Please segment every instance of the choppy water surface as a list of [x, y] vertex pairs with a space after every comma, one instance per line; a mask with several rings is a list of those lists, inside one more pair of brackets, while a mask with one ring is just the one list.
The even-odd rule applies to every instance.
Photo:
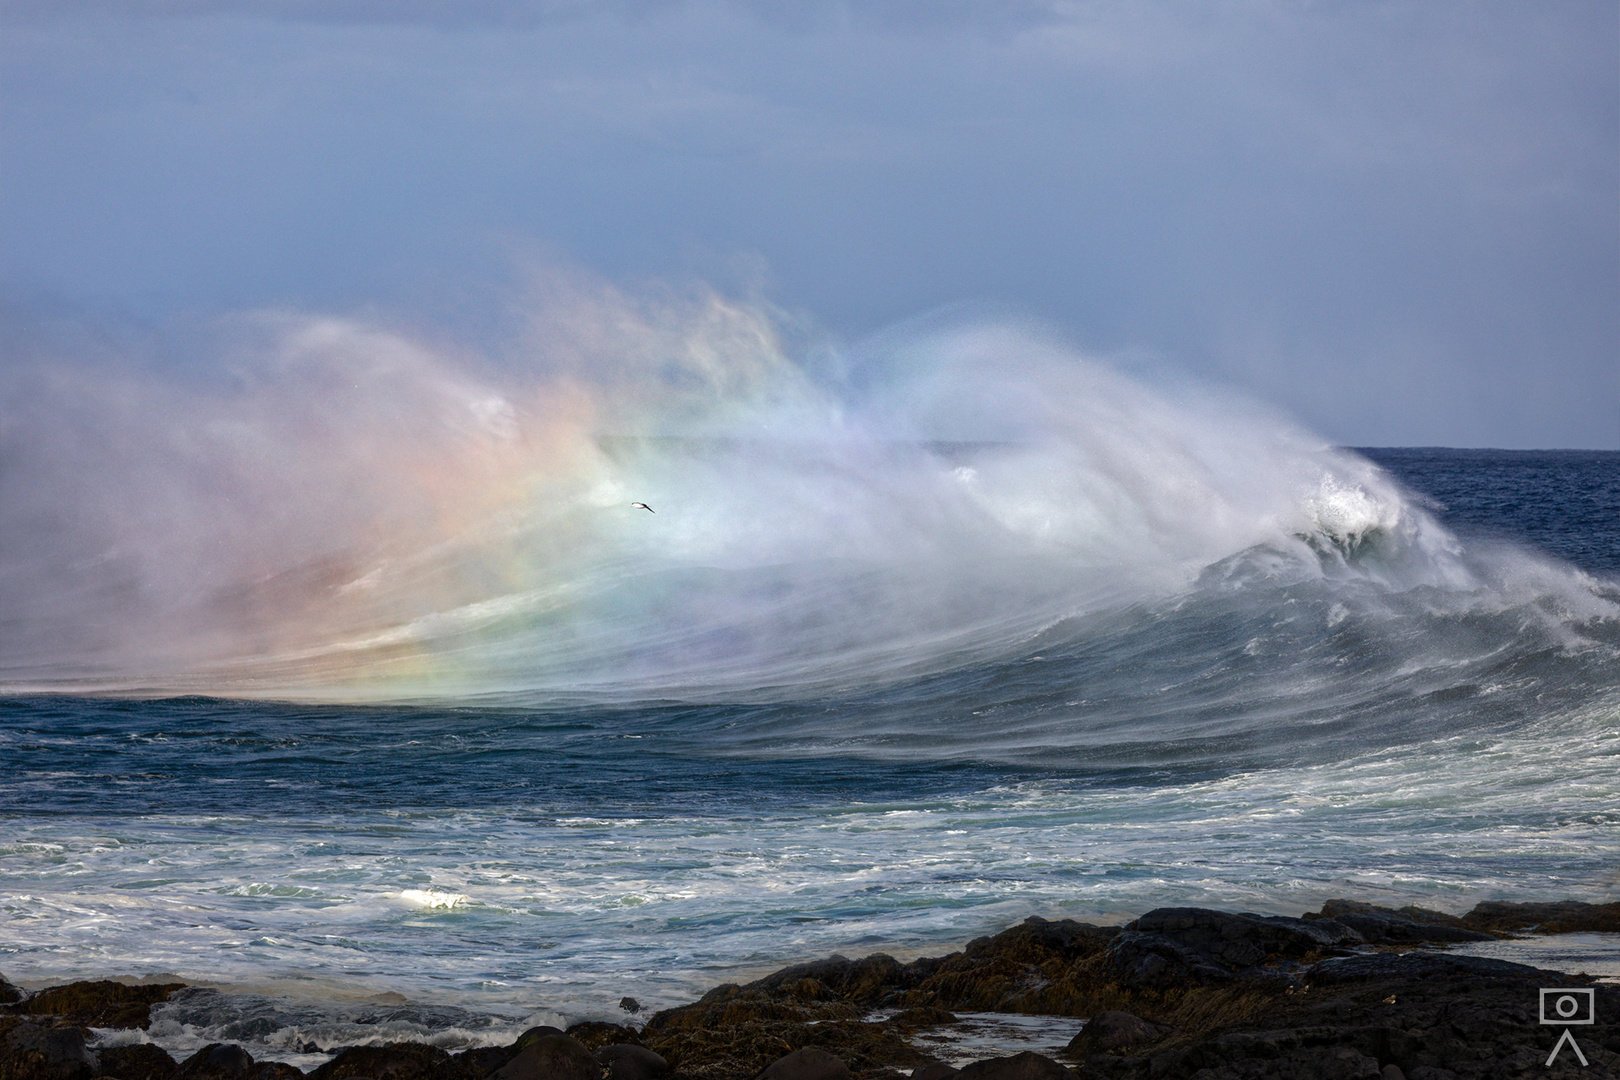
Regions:
[[[940, 953], [1032, 914], [1110, 921], [1172, 903], [1298, 914], [1333, 896], [1462, 910], [1485, 898], [1612, 900], [1620, 868], [1620, 455], [1334, 450], [1260, 416], [1163, 400], [1117, 377], [1053, 361], [980, 371], [1007, 339], [951, 339], [955, 367], [891, 363], [889, 383], [846, 384], [835, 404], [778, 373], [733, 404], [749, 424], [794, 420], [791, 439], [712, 420], [704, 437], [547, 437], [561, 464], [541, 483], [503, 457], [523, 420], [455, 382], [490, 455], [451, 460], [433, 489], [468, 509], [457, 475], [502, 474], [512, 505], [482, 502], [451, 535], [396, 532], [376, 543], [352, 515], [278, 519], [248, 565], [216, 553], [238, 521], [182, 513], [182, 536], [136, 530], [114, 551], [86, 518], [37, 518], [57, 542], [6, 535], [0, 704], [0, 970], [21, 983], [168, 972], [204, 985], [164, 1008], [152, 1036], [175, 1050], [231, 1038], [261, 1055], [313, 1064], [321, 1047], [414, 1034], [453, 1046], [505, 1041], [529, 1022], [614, 1017], [623, 995], [657, 1008], [792, 962], [837, 952]], [[206, 430], [254, 433], [260, 451], [283, 435], [269, 409]], [[182, 469], [169, 508], [203, 505]], [[415, 458], [394, 480], [427, 483]]]

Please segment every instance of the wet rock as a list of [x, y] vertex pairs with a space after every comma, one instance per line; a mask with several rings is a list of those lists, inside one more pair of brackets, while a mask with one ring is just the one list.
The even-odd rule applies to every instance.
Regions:
[[1074, 1075], [1070, 1070], [1054, 1060], [1038, 1053], [1026, 1051], [1013, 1056], [987, 1059], [970, 1063], [957, 1073], [958, 1080], [1074, 1080]]
[[477, 1080], [464, 1063], [453, 1058], [442, 1049], [418, 1043], [402, 1042], [377, 1046], [358, 1046], [346, 1048], [308, 1075], [321, 1080], [458, 1080]]
[[181, 1080], [234, 1080], [253, 1069], [255, 1062], [251, 1055], [239, 1045], [215, 1043], [205, 1046], [180, 1063], [177, 1076]]
[[272, 1062], [261, 1062], [242, 1076], [242, 1080], [302, 1080], [305, 1076], [304, 1072], [296, 1067], [284, 1062]]
[[475, 1047], [452, 1055], [454, 1060], [475, 1077], [485, 1077], [506, 1064], [517, 1054], [518, 1048], [514, 1046], [503, 1046], [499, 1047]]
[[1119, 928], [1094, 926], [1069, 920], [1052, 921], [1033, 917], [997, 935], [973, 940], [962, 952], [937, 959], [918, 960], [904, 967], [904, 990], [893, 996], [893, 1005], [930, 1005], [953, 1010], [1016, 1012], [1079, 1016], [1118, 1005], [1099, 966], [1106, 946], [1120, 934]]
[[1379, 953], [1324, 960], [1309, 969], [1308, 977], [1312, 986], [1371, 981], [1477, 980], [1481, 983], [1506, 981], [1521, 983], [1546, 982], [1566, 977], [1557, 973], [1502, 960], [1432, 952], [1410, 952], [1398, 954]]
[[1620, 933], [1620, 902], [1593, 904], [1571, 901], [1548, 903], [1515, 903], [1481, 902], [1461, 919], [1463, 924], [1472, 929], [1505, 932], [1531, 930], [1542, 933], [1603, 932]]
[[948, 1024], [959, 1023], [959, 1018], [949, 1010], [933, 1006], [920, 1006], [906, 1009], [890, 1017], [887, 1023], [896, 1027], [909, 1030], [923, 1029]]
[[48, 1027], [7, 1017], [0, 1025], [0, 1080], [86, 1080], [100, 1073], [98, 1057], [86, 1048], [82, 1032], [73, 1027]]
[[564, 1030], [548, 1025], [541, 1025], [525, 1030], [512, 1045], [513, 1052], [522, 1050], [542, 1038], [565, 1035]]
[[1106, 970], [1127, 987], [1136, 988], [1228, 982], [1241, 973], [1262, 978], [1273, 974], [1258, 969], [1272, 958], [1313, 959], [1365, 941], [1356, 930], [1330, 919], [1311, 920], [1243, 913], [1237, 914], [1197, 908], [1162, 908], [1150, 912], [1128, 924], [1107, 946]]
[[670, 1066], [667, 1060], [655, 1052], [641, 1045], [621, 1043], [605, 1045], [597, 1049], [593, 1056], [606, 1071], [607, 1080], [653, 1080], [670, 1072]]
[[12, 1004], [19, 1002], [26, 996], [25, 992], [0, 974], [0, 1006]]
[[629, 996], [621, 997], [619, 1006], [622, 1010], [633, 1015], [642, 1011], [642, 1006], [637, 999]]
[[1066, 1051], [1072, 1057], [1083, 1058], [1091, 1054], [1118, 1051], [1150, 1043], [1170, 1032], [1170, 1028], [1123, 1011], [1111, 1010], [1095, 1014], [1068, 1044]]
[[586, 1046], [576, 1039], [565, 1034], [541, 1037], [523, 1049], [509, 1062], [491, 1075], [499, 1080], [601, 1080], [603, 1070]]
[[571, 1025], [566, 1032], [568, 1036], [579, 1041], [589, 1050], [594, 1051], [602, 1046], [624, 1043], [640, 1043], [638, 1033], [632, 1028], [610, 1023], [595, 1021], [586, 1021]]
[[[1251, 1053], [1232, 1052], [1223, 1047], [1213, 1057], [1208, 1053], [1192, 1055], [1178, 1064], [1182, 1070], [1198, 1065], [1199, 1071], [1190, 1075], [1206, 1076], [1211, 1080], [1241, 1077], [1259, 1080], [1382, 1080], [1382, 1071], [1378, 1061], [1351, 1047], [1262, 1044], [1247, 1048]], [[1155, 1057], [1152, 1064], [1153, 1069], [1161, 1068], [1160, 1058]], [[1166, 1069], [1166, 1075], [1175, 1075]]]
[[824, 960], [791, 966], [750, 984], [749, 989], [767, 992], [777, 991], [802, 1000], [845, 1000], [865, 1004], [878, 1002], [888, 992], [901, 989], [908, 984], [907, 973], [900, 963], [886, 954], [875, 954], [853, 961], [838, 954]]
[[850, 1070], [842, 1059], [824, 1050], [814, 1047], [803, 1047], [777, 1059], [758, 1073], [755, 1080], [851, 1080]]
[[914, 1069], [911, 1075], [911, 1080], [946, 1080], [957, 1075], [959, 1070], [945, 1063], [936, 1061]]
[[100, 1062], [102, 1074], [120, 1080], [166, 1080], [178, 1071], [178, 1063], [161, 1047], [149, 1043], [99, 1048], [96, 1052]]
[[182, 983], [128, 985], [108, 980], [74, 982], [41, 990], [13, 1007], [17, 1013], [34, 1016], [50, 1016], [75, 1026], [118, 1029], [147, 1028], [150, 1023], [150, 1010], [153, 1005], [164, 1001], [174, 992], [185, 987]]
[[1306, 919], [1330, 919], [1357, 930], [1369, 944], [1386, 944], [1444, 943], [1492, 940], [1492, 934], [1466, 928], [1458, 918], [1414, 907], [1397, 910], [1346, 900], [1331, 900], [1324, 904], [1319, 915], [1307, 915]]

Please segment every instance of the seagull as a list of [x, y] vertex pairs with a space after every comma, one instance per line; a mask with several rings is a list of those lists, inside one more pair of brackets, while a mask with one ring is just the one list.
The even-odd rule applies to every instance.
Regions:
[[646, 510], [650, 513], [655, 513], [650, 506], [643, 502], [633, 502], [631, 505], [632, 508], [638, 508]]

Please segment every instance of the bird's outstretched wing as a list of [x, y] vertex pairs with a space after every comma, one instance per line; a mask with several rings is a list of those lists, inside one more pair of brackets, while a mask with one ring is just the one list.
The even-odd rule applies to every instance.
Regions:
[[646, 510], [650, 513], [655, 513], [652, 508], [643, 502], [633, 502], [631, 505], [632, 508], [638, 508]]

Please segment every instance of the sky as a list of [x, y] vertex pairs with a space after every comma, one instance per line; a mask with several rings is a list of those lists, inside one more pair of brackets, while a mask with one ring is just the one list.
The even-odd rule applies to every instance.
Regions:
[[233, 313], [395, 311], [470, 341], [534, 265], [563, 266], [623, 284], [704, 281], [729, 294], [756, 296], [848, 343], [952, 305], [984, 305], [1045, 321], [1087, 351], [1133, 371], [1172, 371], [1266, 401], [1339, 444], [1620, 448], [1620, 18], [1612, 1], [1545, 4], [1277, 0], [1183, 3], [1046, 0], [7, 0], [0, 8], [0, 298], [11, 333], [39, 318], [121, 319], [161, 328]]

